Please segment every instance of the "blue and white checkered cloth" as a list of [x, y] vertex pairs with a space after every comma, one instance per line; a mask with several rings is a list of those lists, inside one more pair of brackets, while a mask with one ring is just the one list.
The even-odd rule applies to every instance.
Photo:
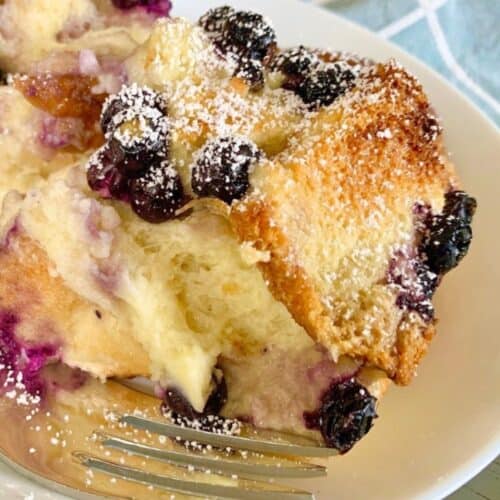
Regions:
[[451, 83], [470, 98], [500, 127], [500, 0], [304, 0], [321, 6], [362, 25], [395, 43], [441, 73]]

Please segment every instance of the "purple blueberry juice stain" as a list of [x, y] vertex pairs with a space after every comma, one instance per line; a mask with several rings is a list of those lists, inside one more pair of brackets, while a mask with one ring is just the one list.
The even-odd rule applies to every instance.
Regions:
[[139, 9], [143, 9], [149, 14], [159, 17], [163, 17], [168, 15], [172, 7], [172, 4], [170, 0], [112, 0], [113, 5], [118, 8], [122, 10]]
[[167, 16], [171, 12], [172, 4], [170, 0], [150, 0], [141, 2], [148, 13], [161, 17]]
[[59, 120], [53, 117], [45, 117], [42, 121], [41, 129], [38, 135], [38, 140], [42, 146], [52, 149], [58, 149], [67, 146], [71, 141], [69, 134], [60, 131]]
[[4, 239], [0, 239], [0, 251], [3, 249], [8, 249], [10, 245], [12, 240], [19, 234], [21, 226], [17, 216], [9, 229], [6, 232], [3, 238]]
[[423, 236], [427, 229], [428, 221], [432, 214], [431, 208], [428, 204], [417, 203], [413, 206], [414, 226], [414, 239], [412, 243], [395, 249], [390, 260], [386, 276], [386, 282], [396, 290], [396, 306], [403, 311], [417, 312], [424, 321], [430, 322], [434, 317], [434, 308], [432, 302], [432, 298], [440, 280], [440, 276], [431, 271], [419, 249]]
[[69, 146], [74, 146], [78, 148], [82, 148], [81, 137], [84, 131], [84, 124], [82, 120], [78, 118], [67, 117], [61, 118], [57, 118], [47, 113], [42, 113], [39, 125], [39, 129], [37, 137], [38, 144], [45, 149], [45, 153], [50, 155], [57, 150]]
[[59, 355], [57, 346], [47, 343], [34, 346], [23, 343], [16, 339], [15, 332], [20, 320], [13, 312], [5, 310], [0, 312], [0, 377], [5, 393], [14, 389], [21, 389], [31, 396], [43, 397], [47, 388], [41, 373], [43, 368], [50, 362], [58, 360]]
[[418, 254], [415, 247], [408, 246], [395, 251], [390, 261], [387, 276], [387, 282], [396, 288], [397, 292], [396, 304], [400, 309], [417, 312], [425, 321], [430, 321], [434, 316], [434, 309], [431, 300], [439, 282], [439, 276], [434, 273], [427, 267]]
[[56, 364], [47, 366], [43, 371], [44, 379], [49, 389], [53, 392], [59, 390], [70, 391], [74, 391], [83, 386], [90, 376], [79, 369], [69, 367], [61, 362]]
[[96, 269], [92, 269], [91, 273], [97, 285], [104, 291], [108, 293], [113, 294], [117, 289], [119, 285], [122, 274], [122, 267], [118, 263], [111, 261], [101, 263], [100, 267]]
[[427, 204], [420, 203], [416, 203], [413, 207], [413, 213], [416, 218], [417, 218], [417, 222], [420, 221], [424, 221], [428, 218], [431, 213], [431, 207]]

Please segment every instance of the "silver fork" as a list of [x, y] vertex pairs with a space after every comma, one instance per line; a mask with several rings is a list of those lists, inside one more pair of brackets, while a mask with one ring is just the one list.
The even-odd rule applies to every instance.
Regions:
[[[178, 440], [200, 443], [213, 449], [239, 451], [244, 453], [233, 453], [231, 457], [209, 456], [184, 450], [174, 451], [139, 443], [113, 435], [96, 431], [95, 435], [102, 445], [130, 454], [142, 456], [194, 471], [208, 472], [222, 476], [249, 480], [245, 487], [211, 484], [174, 478], [123, 465], [81, 452], [75, 452], [74, 457], [87, 467], [114, 476], [174, 492], [204, 497], [244, 499], [293, 499], [300, 500], [313, 498], [312, 494], [303, 490], [264, 482], [264, 480], [309, 478], [327, 475], [323, 466], [302, 461], [299, 457], [326, 457], [336, 454], [335, 450], [318, 446], [293, 443], [288, 436], [278, 433], [267, 433], [273, 438], [265, 439], [242, 436], [222, 435], [200, 430], [182, 427], [172, 423], [156, 421], [133, 415], [126, 415], [120, 418], [120, 422], [132, 427]], [[262, 458], [268, 458], [267, 462], [250, 462], [244, 458], [246, 452], [256, 453]]]
[[[251, 425], [242, 424], [240, 435], [224, 435], [176, 425], [159, 414], [153, 418], [147, 418], [129, 412], [116, 418], [118, 426], [108, 427], [101, 425], [92, 434], [92, 439], [74, 441], [70, 456], [75, 464], [102, 475], [143, 486], [156, 490], [161, 497], [161, 492], [208, 498], [229, 498], [247, 500], [313, 499], [312, 493], [291, 486], [279, 484], [278, 481], [326, 476], [326, 467], [307, 461], [311, 457], [326, 457], [337, 454], [336, 450], [318, 446], [308, 440], [296, 438], [282, 433], [256, 431]], [[97, 487], [88, 492], [81, 488], [69, 490], [59, 478], [37, 475], [30, 468], [17, 459], [8, 461], [22, 473], [51, 488], [71, 496], [81, 498], [96, 498], [95, 493], [110, 496], [110, 488], [101, 490]], [[119, 498], [135, 498], [133, 486], [128, 489], [125, 485]], [[200, 445], [193, 449], [183, 444], [194, 442]], [[148, 493], [141, 498], [154, 498], [153, 493]], [[158, 440], [160, 446], [151, 443], [153, 439]], [[141, 440], [136, 436], [149, 436]], [[86, 421], [88, 432], [92, 429]]]

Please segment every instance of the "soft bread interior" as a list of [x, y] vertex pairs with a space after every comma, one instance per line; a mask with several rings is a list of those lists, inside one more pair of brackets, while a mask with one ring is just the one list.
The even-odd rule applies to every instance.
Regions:
[[[166, 384], [178, 385], [196, 408], [202, 410], [209, 390], [211, 373], [219, 358], [235, 359], [259, 353], [262, 349], [272, 347], [298, 352], [314, 343], [304, 330], [295, 322], [284, 305], [274, 299], [257, 267], [257, 263], [270, 258], [267, 254], [238, 243], [225, 217], [202, 208], [167, 224], [152, 226], [136, 217], [126, 205], [113, 207], [92, 198], [90, 194], [70, 184], [67, 179], [55, 178], [38, 190], [30, 192], [20, 205], [17, 224], [32, 240], [31, 245], [43, 248], [50, 272], [70, 290], [92, 305], [92, 322], [96, 324], [95, 309], [104, 318], [111, 317], [117, 337], [102, 336], [111, 342], [132, 342], [140, 344], [150, 361], [150, 375]], [[2, 266], [1, 281], [7, 286], [9, 274], [16, 272], [13, 264]], [[110, 366], [86, 367], [100, 377], [110, 375]], [[68, 316], [63, 324], [68, 325], [74, 311], [62, 308], [59, 314]], [[67, 345], [72, 354], [65, 360], [70, 362], [79, 348]], [[85, 337], [74, 334], [77, 344], [85, 345]], [[27, 256], [21, 252], [19, 259], [26, 262]], [[62, 286], [53, 283], [55, 294]], [[52, 294], [48, 285], [43, 294]], [[16, 246], [11, 244], [11, 252], [16, 252]], [[94, 342], [94, 336], [89, 334], [89, 342]]]

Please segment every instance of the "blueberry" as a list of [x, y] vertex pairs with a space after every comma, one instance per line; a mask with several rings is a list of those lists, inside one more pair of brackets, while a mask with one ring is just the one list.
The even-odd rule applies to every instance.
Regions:
[[165, 116], [157, 110], [153, 108], [144, 108], [139, 111], [133, 110], [128, 110], [120, 112], [116, 119], [121, 123], [113, 131], [110, 138], [116, 141], [125, 152], [133, 154], [145, 151], [156, 152], [165, 146], [169, 130], [169, 123]]
[[104, 104], [101, 116], [101, 127], [115, 155], [117, 167], [126, 175], [134, 175], [161, 161], [167, 154], [167, 144], [169, 128], [169, 123], [166, 114], [167, 110], [165, 101], [162, 95], [147, 87], [139, 87], [135, 84], [122, 88], [118, 93], [108, 98]]
[[105, 145], [95, 153], [90, 159], [87, 165], [87, 179], [89, 186], [92, 190], [98, 192], [103, 198], [115, 198], [124, 201], [128, 201], [129, 194], [129, 180], [119, 170], [116, 165], [117, 161], [115, 154], [107, 145]]
[[128, 116], [124, 112], [132, 109], [139, 113], [143, 110], [150, 108], [155, 109], [166, 116], [167, 112], [167, 105], [164, 96], [146, 86], [139, 87], [135, 84], [128, 86], [123, 86], [121, 90], [116, 94], [110, 96], [105, 102], [102, 109], [101, 118], [101, 127], [104, 134], [109, 135], [118, 126], [122, 123], [121, 120]]
[[270, 67], [270, 71], [280, 72], [285, 76], [285, 80], [282, 86], [289, 90], [295, 90], [313, 70], [317, 69], [320, 63], [319, 57], [311, 51], [303, 46], [300, 46], [295, 48], [289, 49], [277, 55], [273, 60]]
[[110, 131], [111, 128], [115, 129], [114, 128], [113, 118], [119, 113], [125, 110], [129, 107], [121, 98], [120, 100], [119, 94], [115, 94], [106, 100], [103, 106], [100, 122], [103, 133], [106, 134]]
[[192, 406], [184, 395], [178, 390], [174, 388], [167, 388], [165, 394], [165, 399], [164, 403], [166, 407], [176, 414], [187, 418], [193, 420], [212, 415], [218, 415], [227, 401], [227, 386], [223, 374], [221, 370], [216, 369], [212, 377], [212, 381], [213, 389], [206, 402], [203, 412], [197, 412]]
[[118, 141], [112, 139], [107, 143], [111, 152], [114, 165], [119, 172], [128, 177], [138, 177], [143, 173], [153, 164], [160, 162], [161, 160], [148, 152], [147, 150], [143, 151], [138, 151], [134, 153], [126, 152]]
[[[132, 174], [145, 170], [149, 167], [160, 162], [167, 154], [167, 142], [169, 130], [168, 120], [157, 110], [153, 108], [146, 108], [138, 112], [131, 110], [122, 111], [117, 116], [122, 124], [114, 129], [109, 140], [110, 145], [118, 157], [122, 154], [124, 160], [120, 162], [120, 168], [127, 174]], [[120, 117], [123, 113], [126, 117]]]
[[354, 379], [349, 380], [335, 385], [324, 394], [318, 416], [318, 424], [326, 445], [345, 453], [371, 429], [373, 421], [377, 417], [376, 410], [376, 398], [370, 395], [368, 391]]
[[109, 180], [109, 191], [111, 195], [114, 199], [126, 202], [130, 202], [130, 179], [118, 170], [113, 170]]
[[220, 137], [207, 143], [199, 155], [192, 171], [192, 188], [195, 194], [201, 197], [216, 197], [229, 204], [234, 200], [242, 198], [249, 188], [249, 175], [251, 168], [261, 159], [262, 154], [255, 144], [243, 138], [231, 137]]
[[464, 191], [451, 191], [445, 194], [445, 204], [443, 210], [443, 214], [448, 216], [452, 215], [463, 223], [470, 225], [471, 223], [477, 207], [477, 203], [475, 199], [469, 196]]
[[335, 63], [330, 65], [325, 69], [318, 70], [310, 74], [298, 87], [296, 91], [303, 101], [306, 104], [312, 109], [317, 109], [321, 106], [327, 106], [334, 102], [335, 99], [343, 94], [352, 87], [355, 77], [351, 70], [345, 65], [339, 63]]
[[237, 69], [233, 75], [240, 78], [246, 82], [251, 89], [255, 91], [262, 89], [264, 85], [264, 75], [263, 66], [261, 62], [257, 60], [244, 58], [239, 62]]
[[442, 128], [439, 122], [437, 117], [432, 113], [428, 113], [422, 121], [421, 127], [422, 131], [422, 136], [425, 142], [431, 142], [436, 140], [438, 136], [442, 133]]
[[267, 22], [262, 15], [247, 11], [236, 11], [228, 16], [227, 20], [223, 24], [223, 28], [219, 37], [217, 37], [216, 43], [222, 53], [236, 56], [236, 59], [244, 57], [261, 61], [265, 61], [271, 58], [276, 48], [276, 35], [274, 30]]
[[175, 212], [183, 205], [185, 200], [182, 183], [179, 175], [175, 169], [165, 160], [162, 164], [152, 167], [142, 176], [131, 181], [130, 190], [131, 205], [133, 210], [143, 219], [152, 223], [157, 223], [164, 222], [175, 217]]
[[235, 11], [232, 7], [228, 6], [222, 6], [217, 8], [211, 9], [204, 14], [198, 21], [199, 26], [201, 26], [204, 30], [206, 32], [210, 34], [220, 34], [224, 29], [228, 19]]
[[188, 400], [180, 391], [175, 388], [170, 387], [166, 389], [164, 399], [164, 406], [175, 414], [180, 415], [190, 420], [194, 420], [200, 417], [200, 413], [195, 410]]
[[467, 253], [472, 239], [472, 230], [470, 225], [477, 206], [476, 200], [462, 191], [453, 191], [445, 194], [445, 204], [442, 213], [429, 218], [427, 227], [420, 246], [421, 252], [430, 270], [438, 275], [442, 275], [458, 265], [458, 264]]
[[228, 395], [227, 386], [222, 370], [216, 369], [212, 376], [212, 381], [213, 389], [206, 402], [203, 412], [204, 415], [218, 415], [226, 403]]
[[106, 146], [104, 146], [91, 156], [87, 164], [87, 181], [89, 186], [92, 190], [97, 192], [102, 196], [106, 198], [110, 196], [108, 188], [109, 178], [111, 174], [111, 170], [115, 168], [114, 164], [111, 160]]

